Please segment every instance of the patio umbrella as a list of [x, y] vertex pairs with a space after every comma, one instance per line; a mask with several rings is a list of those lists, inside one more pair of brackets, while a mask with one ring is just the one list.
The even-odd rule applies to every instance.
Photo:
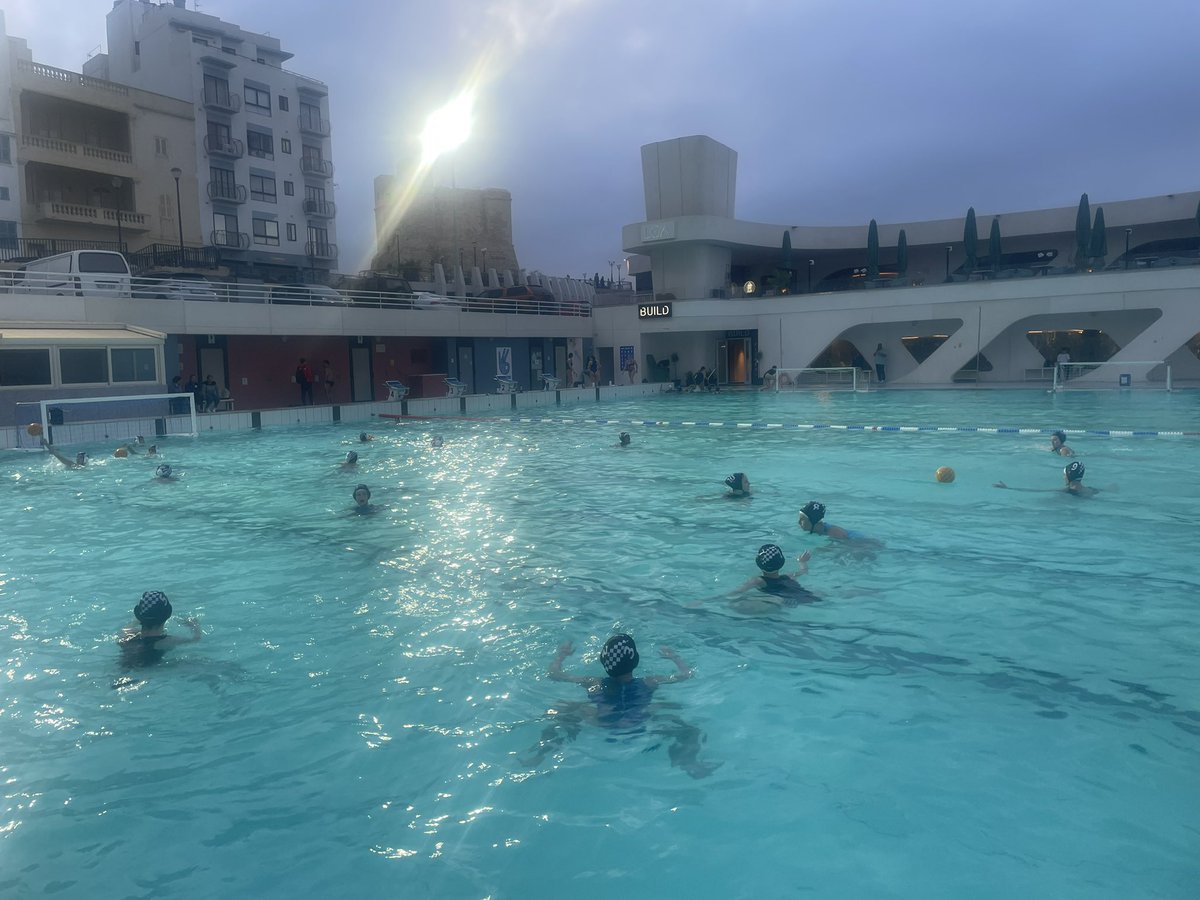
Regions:
[[1089, 252], [1091, 259], [1100, 259], [1100, 265], [1104, 266], [1104, 260], [1108, 252], [1106, 232], [1103, 208], [1098, 206], [1095, 215], [1094, 223], [1092, 227]]
[[989, 240], [989, 259], [993, 278], [995, 277], [1000, 267], [1002, 254], [1001, 243], [1000, 227], [998, 218], [993, 218], [991, 225]]
[[964, 265], [968, 272], [972, 271], [976, 268], [978, 236], [975, 211], [973, 207], [969, 207], [964, 226], [964, 247], [965, 261]]
[[879, 279], [879, 246], [878, 229], [876, 220], [872, 219], [869, 225], [867, 245], [867, 281], [873, 281]]
[[1088, 255], [1090, 248], [1090, 213], [1088, 197], [1085, 192], [1081, 197], [1077, 211], [1076, 228], [1076, 254], [1075, 263], [1077, 270], [1081, 271], [1087, 267]]

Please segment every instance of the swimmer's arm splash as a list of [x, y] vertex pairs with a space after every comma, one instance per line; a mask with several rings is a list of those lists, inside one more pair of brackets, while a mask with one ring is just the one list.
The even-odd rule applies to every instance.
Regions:
[[644, 680], [647, 684], [654, 685], [680, 682], [689, 679], [693, 676], [693, 672], [684, 660], [674, 651], [668, 647], [664, 646], [660, 648], [660, 656], [674, 662], [678, 670], [675, 674], [667, 676], [648, 676]]
[[560, 645], [554, 658], [549, 666], [547, 674], [552, 680], [590, 685], [597, 683], [598, 679], [591, 677], [571, 676], [562, 672], [562, 666], [564, 659], [574, 653], [573, 643], [568, 640]]

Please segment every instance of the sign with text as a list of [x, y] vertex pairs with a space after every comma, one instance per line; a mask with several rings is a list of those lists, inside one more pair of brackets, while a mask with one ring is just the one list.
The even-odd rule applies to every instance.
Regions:
[[671, 220], [666, 221], [643, 223], [641, 227], [641, 238], [643, 242], [648, 242], [666, 240], [673, 240], [675, 237], [675, 222]]
[[655, 303], [653, 304], [641, 304], [638, 308], [638, 315], [639, 319], [661, 318], [668, 318], [672, 317], [672, 303]]

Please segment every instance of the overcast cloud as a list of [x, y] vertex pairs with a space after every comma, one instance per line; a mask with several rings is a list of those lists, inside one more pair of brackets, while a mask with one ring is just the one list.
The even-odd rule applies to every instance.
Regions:
[[[512, 192], [516, 250], [523, 266], [557, 275], [608, 272], [607, 261], [620, 257], [620, 226], [645, 219], [639, 147], [647, 142], [704, 133], [739, 152], [737, 214], [740, 219], [794, 225], [886, 223], [960, 216], [972, 204], [980, 215], [1075, 204], [1085, 190], [1094, 203], [1200, 189], [1200, 4], [1193, 0], [1151, 2], [1006, 0], [992, 3], [866, 0], [699, 2], [695, 0], [444, 0], [340, 0], [201, 0], [200, 11], [276, 37], [295, 56], [288, 68], [329, 83], [342, 270], [364, 267], [374, 247], [373, 176], [410, 171], [424, 119], [482, 69], [474, 137], [455, 154], [454, 175], [459, 187], [500, 187]], [[8, 0], [4, 6], [9, 34], [29, 39], [35, 60], [77, 71], [90, 51], [103, 47], [107, 0]], [[434, 176], [449, 184], [449, 167], [441, 164]]]

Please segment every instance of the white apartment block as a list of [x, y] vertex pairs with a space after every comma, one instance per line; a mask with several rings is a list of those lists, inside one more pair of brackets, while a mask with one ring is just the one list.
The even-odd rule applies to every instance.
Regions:
[[189, 101], [196, 106], [195, 146], [202, 234], [232, 272], [244, 277], [284, 281], [322, 279], [337, 267], [328, 91], [324, 83], [282, 68], [292, 55], [281, 48], [279, 40], [186, 8], [183, 0], [160, 4], [141, 0], [116, 0], [107, 16], [108, 53], [90, 60], [84, 72]]
[[5, 248], [5, 243], [15, 248], [21, 235], [20, 222], [20, 191], [19, 170], [16, 164], [16, 143], [17, 133], [11, 85], [9, 81], [10, 63], [10, 48], [5, 26], [4, 13], [0, 9], [0, 254]]

